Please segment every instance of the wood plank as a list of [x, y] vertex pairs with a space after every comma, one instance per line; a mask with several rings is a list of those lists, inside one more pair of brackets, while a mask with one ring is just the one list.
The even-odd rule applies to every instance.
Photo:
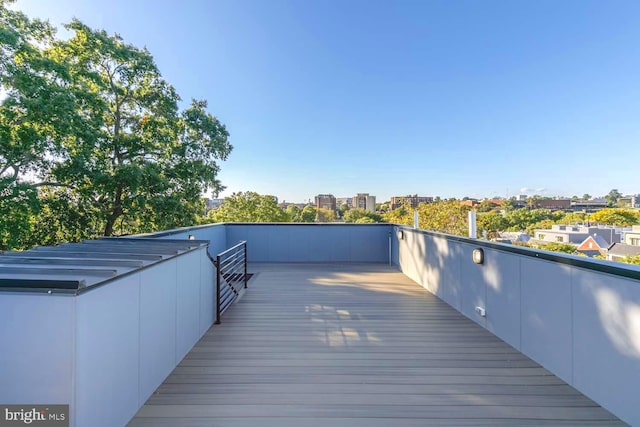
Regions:
[[610, 420], [615, 419], [611, 414], [599, 407], [557, 407], [545, 406], [543, 411], [540, 407], [518, 406], [500, 406], [470, 405], [459, 401], [457, 405], [441, 405], [437, 406], [415, 405], [324, 405], [320, 404], [306, 405], [287, 404], [283, 405], [252, 405], [232, 404], [216, 405], [212, 404], [200, 405], [177, 405], [173, 404], [155, 405], [146, 405], [138, 412], [137, 417], [168, 417], [177, 419], [195, 417], [253, 417], [257, 419], [268, 417], [316, 417], [329, 419], [354, 417], [365, 418], [385, 418], [389, 419], [408, 418], [444, 419], [448, 418], [469, 419], [487, 418], [496, 419], [558, 420]]
[[441, 301], [397, 271], [383, 265], [267, 265], [250, 280], [248, 292], [225, 313], [222, 324], [211, 328], [139, 411], [129, 426], [270, 426], [287, 427], [340, 425], [359, 427], [486, 426], [593, 425], [604, 426], [625, 425], [611, 414], [524, 355]]
[[[553, 420], [491, 419], [458, 419], [454, 418], [446, 419], [415, 419], [405, 418], [392, 420], [384, 418], [377, 419], [373, 418], [332, 418], [330, 422], [332, 426], [351, 427], [398, 427], [530, 427], [548, 426], [561, 427], [617, 427], [625, 425], [615, 420], [581, 420], [577, 421]], [[256, 419], [243, 417], [229, 418], [209, 418], [192, 417], [183, 419], [167, 418], [136, 418], [128, 425], [132, 427], [165, 426], [198, 427], [254, 427], [258, 425], [262, 427], [325, 427], [329, 425], [327, 419], [319, 418], [306, 418], [296, 417], [280, 418], [276, 417]]]

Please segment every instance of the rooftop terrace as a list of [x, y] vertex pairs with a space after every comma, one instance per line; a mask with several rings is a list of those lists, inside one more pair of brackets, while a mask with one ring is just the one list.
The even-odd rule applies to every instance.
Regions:
[[[438, 425], [640, 425], [640, 328], [640, 268], [382, 224], [219, 224], [123, 239], [113, 239], [0, 255], [0, 339], [8, 345], [0, 353], [0, 404], [70, 404], [70, 426], [167, 425], [196, 426], [302, 425], [407, 426]], [[246, 241], [250, 272], [255, 273], [242, 297], [216, 320], [216, 268], [210, 260], [239, 241]], [[473, 254], [481, 249], [483, 261], [475, 264]]]
[[250, 266], [257, 273], [248, 292], [224, 315], [222, 324], [209, 330], [145, 404], [129, 426], [185, 425], [194, 426], [299, 426], [340, 425], [344, 426], [507, 425], [624, 425], [612, 415], [536, 363], [453, 309], [392, 267], [376, 264], [264, 264]]

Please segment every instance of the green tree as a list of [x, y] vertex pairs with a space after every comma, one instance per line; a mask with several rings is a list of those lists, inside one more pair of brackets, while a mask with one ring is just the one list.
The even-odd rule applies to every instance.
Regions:
[[505, 217], [508, 223], [508, 231], [524, 231], [532, 225], [544, 220], [550, 220], [555, 221], [560, 219], [564, 214], [561, 212], [553, 212], [547, 209], [517, 209], [506, 214]]
[[556, 223], [560, 224], [564, 224], [568, 225], [573, 224], [577, 224], [585, 222], [586, 216], [585, 214], [577, 212], [569, 212], [571, 213], [566, 213], [563, 217], [556, 221]]
[[[54, 184], [43, 179], [60, 149], [60, 141], [76, 127], [83, 128], [75, 109], [74, 95], [68, 88], [69, 78], [67, 64], [59, 64], [45, 56], [42, 49], [52, 45], [54, 29], [46, 22], [28, 19], [24, 14], [7, 8], [14, 1], [0, 0], [0, 250], [28, 247], [32, 223], [28, 218], [37, 214], [40, 206], [37, 195], [38, 188]], [[24, 176], [31, 176], [29, 181]]]
[[496, 205], [490, 200], [486, 199], [486, 200], [481, 201], [476, 207], [477, 212], [482, 213], [489, 212], [495, 209]]
[[390, 203], [388, 200], [387, 202], [381, 203], [377, 203], [376, 206], [376, 211], [382, 214], [388, 212], [390, 208]]
[[69, 64], [73, 92], [77, 100], [76, 106], [86, 125], [63, 143], [63, 158], [52, 169], [50, 175], [55, 181], [70, 186], [83, 203], [91, 204], [98, 214], [103, 235], [113, 235], [117, 220], [128, 226], [123, 232], [145, 231], [159, 228], [193, 224], [201, 209], [200, 194], [211, 188], [215, 194], [223, 188], [217, 178], [219, 169], [216, 160], [224, 160], [231, 150], [226, 129], [218, 120], [206, 111], [207, 102], [194, 100], [186, 110], [179, 111], [177, 103], [180, 99], [174, 88], [163, 79], [149, 52], [124, 43], [118, 35], [112, 36], [103, 31], [95, 31], [75, 19], [65, 27], [75, 33], [69, 40], [56, 42], [45, 54], [60, 64]]
[[63, 188], [45, 188], [40, 193], [40, 209], [38, 213], [30, 218], [31, 226], [31, 232], [26, 242], [27, 247], [38, 245], [54, 245], [64, 242], [72, 242], [86, 239], [95, 238], [100, 235], [99, 223], [92, 206], [82, 203], [71, 190]]
[[369, 217], [366, 216], [364, 217], [359, 218], [354, 222], [359, 224], [368, 223], [376, 223], [376, 221]]
[[418, 205], [419, 219], [419, 228], [426, 230], [438, 231], [444, 233], [464, 236], [468, 234], [468, 213], [470, 209], [468, 206], [462, 206], [459, 200], [453, 199], [431, 203], [422, 203]]
[[237, 192], [224, 199], [224, 203], [219, 207], [209, 212], [208, 219], [213, 222], [288, 222], [290, 218], [287, 215], [278, 205], [274, 197], [267, 195], [261, 195], [255, 192]]
[[0, 178], [0, 249], [1, 251], [28, 247], [28, 242], [32, 232], [32, 225], [30, 218], [36, 213], [39, 208], [39, 204], [37, 198], [37, 193], [31, 185], [20, 183], [13, 179], [9, 178]]
[[540, 246], [540, 248], [545, 250], [565, 253], [570, 254], [574, 254], [576, 251], [576, 247], [570, 244], [564, 243], [555, 242], [551, 242]]
[[355, 223], [361, 218], [365, 217], [369, 218], [374, 222], [382, 222], [382, 216], [376, 213], [360, 208], [353, 208], [344, 213], [344, 221], [348, 223]]
[[590, 194], [586, 193], [584, 195], [583, 193], [582, 199], [583, 201], [587, 201], [591, 199], [593, 197]]
[[74, 94], [68, 87], [69, 83], [68, 64], [57, 62], [48, 57], [42, 49], [50, 46], [53, 41], [54, 30], [48, 23], [37, 20], [30, 20], [22, 13], [10, 10], [7, 6], [14, 1], [0, 0], [0, 93], [4, 92], [4, 98], [0, 100], [0, 177], [5, 178], [4, 185], [11, 185], [27, 173], [40, 177], [46, 174], [52, 162], [52, 158], [60, 148], [60, 142], [74, 127], [83, 127], [75, 108]]
[[550, 219], [544, 219], [537, 222], [530, 224], [526, 227], [525, 232], [531, 236], [535, 236], [535, 230], [538, 229], [545, 229], [543, 230], [551, 229], [552, 225], [556, 223], [554, 220]]
[[318, 208], [316, 212], [316, 216], [317, 222], [331, 222], [335, 221], [336, 217], [335, 213], [336, 212], [329, 209], [322, 208]]
[[640, 255], [635, 255], [637, 256], [626, 256], [622, 262], [635, 265], [640, 265]]
[[615, 207], [617, 204], [618, 199], [622, 197], [623, 195], [616, 189], [612, 189], [605, 197], [608, 206], [611, 207]]
[[497, 237], [499, 232], [506, 230], [508, 223], [502, 214], [498, 212], [492, 211], [485, 213], [479, 213], [476, 218], [478, 234], [481, 235], [487, 234], [486, 235], [488, 239], [492, 239]]
[[502, 209], [507, 212], [511, 211], [515, 209], [514, 202], [514, 201], [510, 199], [511, 200], [506, 200], [502, 205]]
[[411, 207], [410, 203], [405, 201], [401, 206], [393, 210], [386, 212], [383, 216], [383, 220], [389, 223], [396, 224], [413, 225], [413, 210]]
[[300, 214], [300, 221], [298, 222], [307, 222], [305, 223], [315, 222], [316, 217], [317, 213], [316, 211], [316, 207], [315, 207], [311, 205], [306, 205], [302, 210]]
[[630, 226], [640, 223], [640, 217], [636, 211], [628, 209], [606, 208], [589, 215], [589, 221], [605, 224], [621, 226]]
[[347, 203], [342, 203], [338, 209], [338, 213], [340, 217], [340, 218], [344, 218], [344, 214], [349, 210], [349, 207]]
[[579, 253], [576, 253], [576, 247], [570, 244], [564, 243], [555, 242], [543, 243], [531, 243], [517, 242], [516, 245], [521, 246], [528, 247], [536, 249], [540, 249], [557, 252], [579, 255]]
[[301, 209], [296, 205], [289, 205], [285, 210], [286, 213], [289, 218], [290, 221], [295, 222], [302, 222], [300, 221]]

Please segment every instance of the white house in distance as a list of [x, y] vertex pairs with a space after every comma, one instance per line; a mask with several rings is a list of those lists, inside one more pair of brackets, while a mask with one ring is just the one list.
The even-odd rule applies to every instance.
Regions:
[[597, 236], [603, 239], [600, 243], [606, 242], [608, 246], [622, 241], [622, 233], [628, 229], [617, 227], [587, 226], [583, 225], [568, 225], [554, 224], [551, 229], [536, 229], [534, 233], [534, 239], [544, 242], [550, 242], [567, 243], [577, 245], [581, 244], [590, 236], [594, 237]]

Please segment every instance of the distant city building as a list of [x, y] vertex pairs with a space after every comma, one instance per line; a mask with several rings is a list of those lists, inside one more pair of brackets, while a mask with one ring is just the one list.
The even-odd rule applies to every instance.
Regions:
[[608, 247], [612, 244], [621, 242], [621, 234], [625, 229], [618, 227], [602, 227], [578, 225], [566, 225], [554, 224], [551, 229], [537, 229], [534, 233], [534, 239], [541, 241], [551, 242], [566, 243], [577, 245], [581, 244], [590, 236], [602, 238]]
[[534, 199], [532, 205], [533, 208], [539, 209], [562, 210], [571, 210], [571, 199]]
[[336, 198], [336, 204], [337, 208], [340, 208], [343, 204], [344, 206], [345, 203], [350, 210], [353, 206], [353, 198], [349, 197], [342, 197], [340, 198]]
[[603, 209], [607, 207], [606, 201], [602, 200], [597, 200], [593, 199], [595, 200], [581, 201], [583, 200], [571, 202], [571, 210], [575, 212], [593, 213]]
[[352, 198], [352, 208], [358, 208], [367, 210], [371, 212], [376, 212], [376, 196], [371, 196], [367, 193], [359, 193]]
[[632, 196], [625, 196], [627, 197], [618, 198], [617, 201], [617, 206], [620, 207], [629, 208], [633, 208], [640, 207], [640, 197]]
[[516, 199], [517, 201], [526, 202], [527, 198], [527, 195], [518, 195]]
[[315, 197], [315, 205], [317, 209], [327, 209], [336, 212], [336, 198], [331, 194], [321, 194]]
[[390, 209], [393, 210], [403, 206], [406, 202], [410, 203], [411, 207], [415, 208], [421, 203], [432, 203], [434, 200], [434, 198], [429, 196], [419, 196], [416, 194], [412, 195], [402, 196], [397, 196], [391, 197], [390, 205]]

